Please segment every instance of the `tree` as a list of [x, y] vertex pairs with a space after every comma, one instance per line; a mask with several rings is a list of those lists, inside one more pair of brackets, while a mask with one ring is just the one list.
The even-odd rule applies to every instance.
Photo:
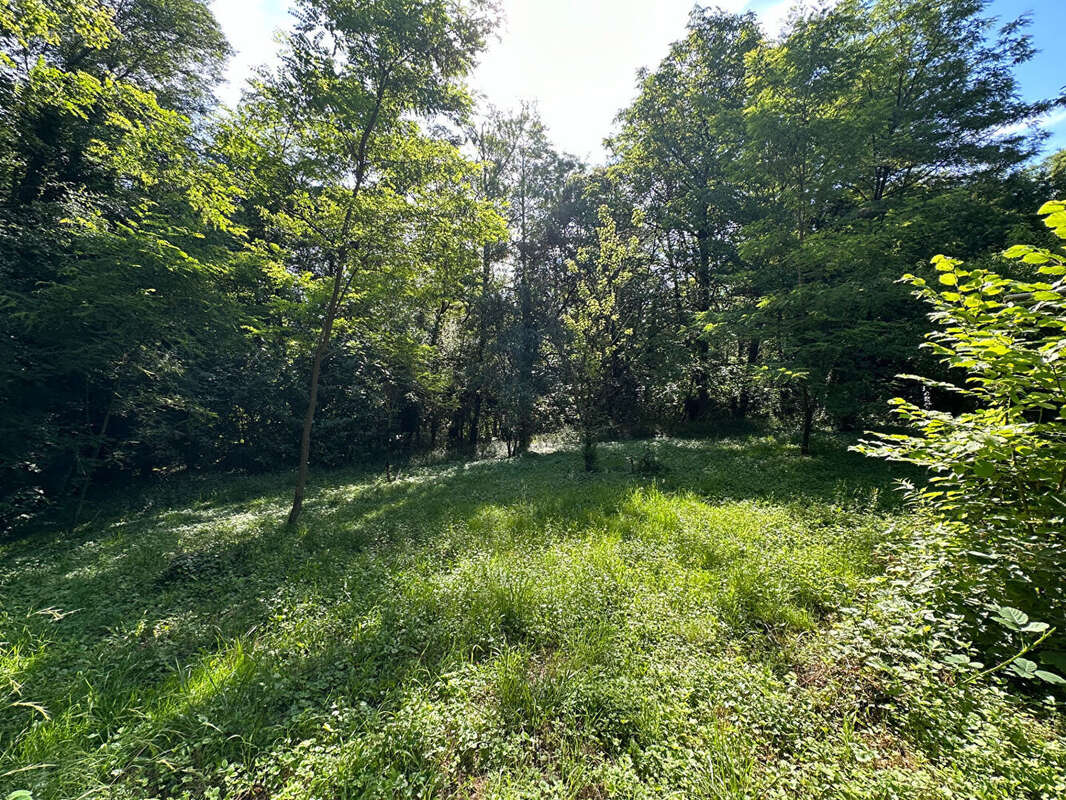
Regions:
[[279, 205], [272, 211], [274, 221], [298, 241], [303, 263], [316, 277], [314, 300], [323, 310], [312, 350], [308, 400], [301, 433], [298, 473], [289, 523], [294, 525], [302, 512], [321, 371], [338, 317], [357, 278], [381, 266], [402, 247], [405, 219], [412, 210], [407, 187], [431, 185], [454, 158], [453, 149], [424, 135], [416, 120], [462, 114], [470, 103], [461, 83], [492, 24], [482, 1], [459, 4], [438, 0], [375, 0], [371, 2], [304, 0], [294, 11], [297, 23], [276, 74], [264, 78], [248, 101], [237, 124], [249, 127], [248, 145], [257, 180], [280, 189]]
[[[636, 234], [625, 239], [619, 234], [616, 223], [606, 207], [600, 207], [596, 249], [583, 249], [576, 260], [570, 263], [570, 270], [577, 277], [575, 301], [562, 316], [566, 339], [561, 344], [560, 353], [566, 384], [566, 394], [569, 405], [568, 414], [576, 424], [581, 435], [584, 464], [587, 471], [594, 471], [597, 464], [596, 443], [606, 423], [612, 361], [629, 346], [634, 332], [634, 321], [625, 311], [624, 295], [636, 275], [643, 246]], [[632, 224], [639, 229], [643, 221], [638, 211]]]
[[[690, 326], [693, 314], [705, 313], [744, 289], [737, 285], [741, 265], [738, 257], [736, 231], [749, 217], [748, 186], [736, 169], [746, 142], [744, 111], [748, 101], [745, 84], [747, 55], [761, 44], [762, 37], [754, 14], [736, 15], [697, 7], [691, 14], [686, 37], [673, 44], [668, 55], [654, 72], [641, 74], [639, 96], [619, 117], [623, 127], [610, 145], [619, 162], [614, 169], [630, 185], [658, 239], [668, 265], [667, 279], [673, 281], [684, 300], [676, 327]], [[695, 363], [692, 370], [692, 392], [686, 399], [686, 413], [691, 420], [703, 416], [708, 411], [710, 368], [707, 338], [692, 334], [688, 344], [694, 348]], [[758, 344], [748, 346], [757, 352]]]
[[[876, 396], [869, 383], [887, 386], [924, 326], [890, 278], [906, 267], [919, 240], [911, 226], [936, 221], [936, 198], [957, 187], [1002, 179], [1031, 153], [1030, 142], [1002, 132], [1046, 109], [1048, 104], [1020, 101], [1012, 68], [1032, 54], [1018, 21], [993, 34], [980, 0], [936, 4], [922, 0], [850, 0], [829, 11], [796, 17], [784, 41], [755, 50], [749, 59], [748, 149], [746, 170], [765, 210], [759, 220], [744, 227], [741, 253], [756, 269], [752, 282], [761, 301], [742, 316], [742, 323], [776, 345], [764, 354], [793, 377], [791, 393], [802, 410], [801, 447], [806, 452], [815, 415], [820, 408], [849, 425]], [[989, 217], [998, 212], [987, 202]]]

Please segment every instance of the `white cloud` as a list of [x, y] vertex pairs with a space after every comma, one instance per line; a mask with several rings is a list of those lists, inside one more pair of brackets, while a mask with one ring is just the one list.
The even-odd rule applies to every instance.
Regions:
[[[503, 0], [506, 22], [471, 79], [472, 87], [497, 106], [512, 107], [524, 100], [535, 101], [557, 147], [597, 161], [603, 157], [602, 139], [610, 133], [615, 115], [635, 96], [637, 71], [642, 67], [653, 67], [665, 56], [670, 43], [682, 37], [694, 0]], [[751, 4], [751, 0], [721, 0], [716, 4], [734, 13]]]
[[692, 0], [506, 0], [503, 5], [507, 17], [498, 41], [492, 44], [472, 78], [472, 87], [498, 106], [513, 106], [523, 100], [535, 100], [558, 146], [586, 157], [600, 154], [600, 140], [608, 133], [614, 115], [633, 97], [637, 69], [653, 65], [664, 56], [669, 42], [681, 36]]
[[1066, 110], [1059, 110], [1038, 117], [1031, 121], [1015, 123], [998, 129], [998, 133], [1004, 136], [1015, 135], [1034, 128], [1052, 129], [1058, 126], [1066, 120]]
[[758, 12], [764, 30], [769, 37], [778, 37], [783, 30], [788, 19], [789, 13], [795, 4], [795, 0], [783, 0]]
[[1046, 116], [1041, 123], [1043, 127], [1051, 129], [1058, 126], [1066, 120], [1066, 110], [1060, 110]]
[[232, 104], [238, 101], [245, 82], [256, 67], [272, 62], [277, 53], [278, 47], [275, 36], [277, 30], [287, 25], [292, 0], [212, 0], [212, 10], [235, 52], [228, 65], [226, 83], [219, 88], [218, 95], [225, 103]]
[[781, 35], [794, 11], [804, 14], [820, 9], [830, 8], [836, 5], [838, 0], [780, 0], [764, 6], [757, 0], [748, 3], [758, 14], [764, 30], [769, 37], [775, 38]]
[[[502, 0], [506, 20], [471, 78], [472, 88], [498, 107], [513, 107], [526, 100], [535, 101], [558, 147], [595, 161], [603, 158], [602, 139], [611, 132], [613, 118], [635, 95], [636, 73], [642, 67], [654, 67], [666, 53], [670, 43], [680, 38], [695, 0]], [[228, 84], [219, 91], [224, 102], [238, 101], [244, 82], [256, 66], [273, 61], [277, 51], [275, 31], [289, 24], [288, 11], [294, 0], [213, 0], [212, 7], [236, 53], [228, 68]], [[771, 36], [780, 31], [795, 0], [719, 0], [717, 4], [730, 11], [754, 8]]]

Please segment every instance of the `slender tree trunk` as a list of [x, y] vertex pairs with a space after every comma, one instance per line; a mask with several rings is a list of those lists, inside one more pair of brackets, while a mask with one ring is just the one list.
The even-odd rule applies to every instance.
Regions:
[[287, 521], [288, 526], [295, 525], [301, 513], [308, 475], [311, 435], [317, 401], [318, 387], [322, 364], [329, 345], [333, 325], [337, 314], [344, 276], [342, 268], [339, 263], [336, 268], [333, 291], [313, 357], [308, 403], [303, 423], [301, 439], [298, 473], [293, 502]]
[[593, 472], [597, 470], [598, 464], [595, 435], [590, 429], [586, 428], [583, 432], [583, 437], [582, 449], [584, 468], [586, 472]]
[[449, 428], [449, 441], [451, 446], [459, 452], [468, 455], [476, 455], [479, 439], [482, 409], [485, 395], [485, 372], [484, 359], [489, 337], [488, 324], [488, 299], [491, 287], [492, 269], [491, 255], [488, 246], [484, 246], [482, 252], [482, 265], [481, 290], [477, 305], [478, 321], [475, 351], [471, 360], [474, 368], [469, 383], [460, 394], [459, 403]]
[[436, 347], [439, 343], [444, 317], [450, 307], [449, 301], [443, 301], [435, 316], [429, 343], [431, 347]]
[[801, 449], [802, 455], [809, 455], [811, 434], [813, 425], [814, 407], [807, 385], [805, 383], [802, 388], [802, 416]]
[[452, 414], [447, 433], [448, 449], [453, 452], [461, 453], [465, 445], [466, 437], [466, 423], [470, 399], [470, 391], [465, 389], [459, 398], [458, 405]]
[[531, 291], [528, 280], [528, 268], [523, 257], [522, 282], [520, 292], [521, 330], [520, 351], [517, 434], [516, 453], [521, 454], [528, 451], [531, 443], [533, 424], [533, 367], [536, 356], [536, 336]]
[[[693, 391], [686, 400], [686, 415], [690, 421], [696, 421], [704, 417], [710, 404], [709, 377], [707, 370], [708, 343], [703, 336], [698, 336], [694, 344], [696, 364], [693, 376]], [[702, 313], [708, 312], [710, 306], [711, 284], [710, 249], [710, 232], [705, 228], [697, 232], [698, 252], [698, 260], [696, 276], [696, 296], [695, 311]]]
[[532, 427], [533, 364], [535, 356], [534, 323], [531, 290], [529, 282], [529, 248], [527, 223], [526, 170], [525, 151], [521, 156], [520, 201], [520, 241], [519, 245], [520, 265], [519, 283], [520, 321], [519, 361], [517, 378], [518, 398], [516, 455], [527, 452], [531, 443]]
[[530, 424], [529, 415], [525, 414], [519, 423], [515, 439], [515, 455], [520, 455], [528, 452], [531, 446], [532, 436], [532, 425]]
[[[739, 419], [746, 419], [750, 410], [751, 400], [751, 388], [749, 383], [746, 379], [740, 393], [737, 409], [737, 415]], [[752, 367], [757, 363], [760, 347], [760, 342], [758, 338], [752, 338], [748, 343], [746, 357], [748, 368]]]
[[429, 439], [429, 450], [431, 451], [435, 450], [439, 433], [440, 421], [438, 412], [434, 412], [430, 422]]
[[101, 456], [106, 434], [113, 411], [116, 396], [112, 394], [111, 398], [99, 431], [96, 438], [97, 440], [92, 457], [89, 462], [79, 494], [79, 499], [72, 520], [72, 527], [77, 525], [80, 518], [96, 466]]
[[476, 457], [478, 449], [481, 419], [481, 414], [483, 399], [482, 393], [479, 389], [474, 396], [471, 411], [471, 420], [468, 441], [468, 445], [471, 455]]

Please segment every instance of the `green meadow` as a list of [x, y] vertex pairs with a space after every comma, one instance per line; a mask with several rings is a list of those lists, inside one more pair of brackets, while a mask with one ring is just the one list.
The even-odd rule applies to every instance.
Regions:
[[93, 508], [75, 534], [44, 530], [0, 549], [0, 686], [7, 697], [0, 721], [0, 795], [25, 789], [35, 798], [465, 798], [1062, 797], [1066, 770], [1060, 714], [987, 683], [963, 685], [938, 658], [952, 635], [935, 608], [936, 558], [923, 537], [931, 524], [900, 507], [890, 466], [849, 452], [837, 439], [820, 439], [808, 458], [780, 438], [758, 436], [712, 440], [663, 439], [602, 446], [600, 472], [585, 473], [577, 450], [410, 468], [391, 481], [376, 473], [336, 472], [317, 475], [299, 528], [285, 528], [290, 476], [182, 479]]

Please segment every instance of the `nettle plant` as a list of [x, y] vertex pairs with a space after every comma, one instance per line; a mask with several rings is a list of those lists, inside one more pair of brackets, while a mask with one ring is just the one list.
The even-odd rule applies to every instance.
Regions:
[[[912, 497], [944, 519], [957, 523], [980, 548], [968, 553], [980, 566], [968, 589], [971, 600], [994, 591], [1008, 591], [1053, 614], [1065, 598], [1061, 578], [1066, 508], [1066, 257], [1044, 248], [1016, 245], [1003, 255], [1027, 265], [1030, 279], [1016, 279], [983, 269], [966, 269], [960, 261], [940, 255], [933, 259], [939, 286], [911, 274], [901, 279], [915, 287], [915, 294], [933, 307], [930, 317], [937, 325], [923, 346], [938, 354], [946, 365], [966, 373], [960, 384], [907, 375], [925, 386], [954, 393], [968, 410], [956, 414], [925, 408], [899, 398], [892, 401], [895, 413], [915, 434], [878, 433], [855, 448], [869, 455], [921, 465], [932, 473], [926, 487], [911, 489]], [[1054, 631], [1044, 623], [1031, 621], [1014, 607], [986, 604], [989, 618], [1015, 637], [1022, 651], [994, 668], [1059, 684], [1063, 680], [1021, 657]], [[1039, 210], [1059, 239], [1066, 239], [1066, 202], [1051, 201]]]

